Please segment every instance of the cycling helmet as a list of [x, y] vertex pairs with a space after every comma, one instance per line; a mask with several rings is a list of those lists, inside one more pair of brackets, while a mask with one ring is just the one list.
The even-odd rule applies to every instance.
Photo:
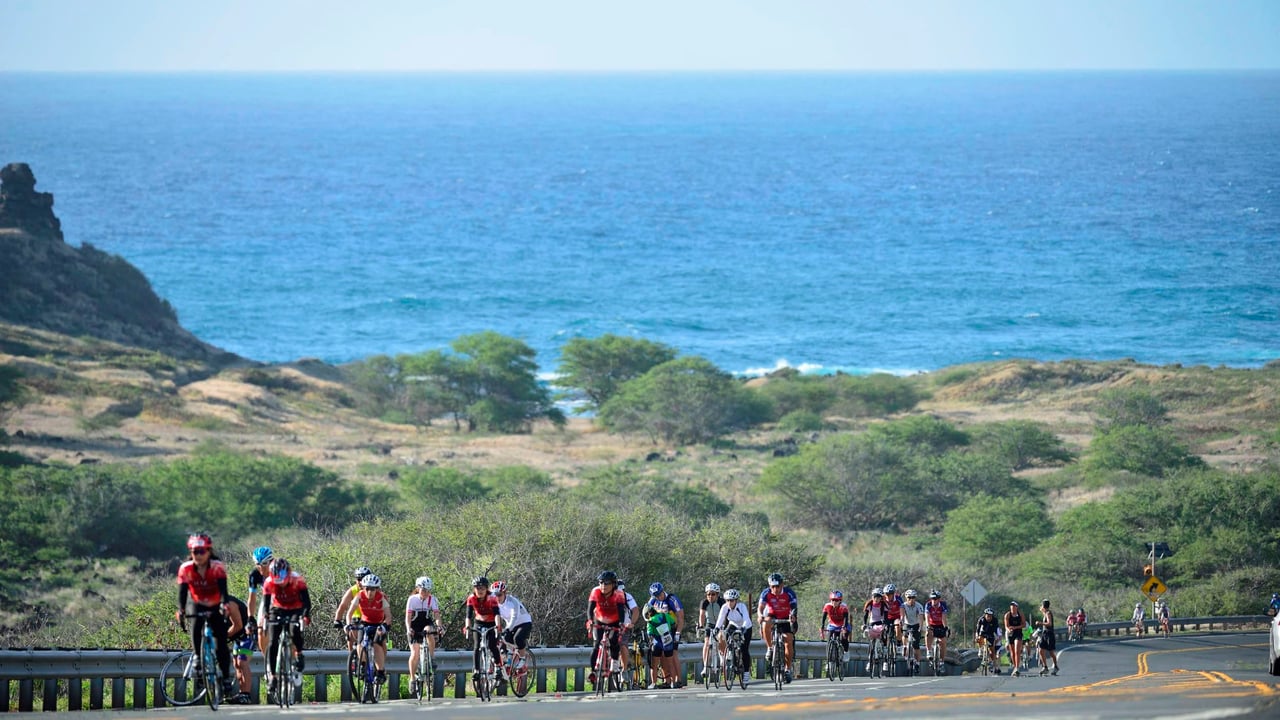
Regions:
[[489, 587], [490, 583], [487, 577], [483, 576], [478, 576], [473, 578], [471, 585], [473, 587]]
[[768, 584], [772, 586], [775, 585], [781, 585], [783, 581], [783, 577], [780, 573], [771, 573], [768, 577]]
[[739, 591], [736, 589], [731, 588], [724, 593], [724, 598], [727, 600], [738, 600], [740, 596]]
[[623, 582], [619, 581], [616, 585], [616, 589], [621, 591], [625, 590], [626, 586]]
[[1042, 600], [1042, 602], [1041, 606], [1046, 608], [1050, 607], [1050, 600], [1046, 598]]
[[666, 601], [659, 600], [653, 603], [653, 608], [655, 612], [664, 613], [668, 611], [670, 606]]
[[600, 584], [611, 583], [617, 583], [617, 575], [612, 571], [605, 570], [598, 575], [597, 580]]
[[381, 578], [375, 574], [370, 573], [360, 580], [362, 588], [373, 589], [380, 588], [381, 584]]
[[873, 598], [881, 598], [885, 596], [880, 588], [876, 588], [873, 592]]
[[715, 582], [706, 584], [704, 591], [706, 593], [720, 593], [721, 589], [719, 585]]
[[354, 571], [354, 576], [357, 581], [359, 581], [366, 576], [372, 573], [371, 569], [366, 566], [361, 566]]
[[873, 597], [875, 595], [882, 595], [883, 591], [881, 587], [878, 586], [873, 588], [872, 593]]
[[433, 580], [429, 577], [424, 576], [418, 578], [415, 582], [415, 588], [429, 591], [429, 592], [433, 590]]
[[189, 550], [202, 549], [212, 549], [213, 545], [212, 541], [209, 535], [204, 533], [196, 533], [189, 536], [187, 546]]
[[887, 595], [895, 593], [897, 589], [895, 583], [887, 583], [883, 589], [885, 594]]
[[1141, 608], [1143, 603], [1139, 602], [1135, 604], [1135, 609]]
[[267, 546], [260, 546], [253, 551], [252, 556], [255, 564], [262, 564], [273, 559], [273, 553], [271, 548]]
[[841, 591], [837, 590], [833, 590], [829, 596], [829, 600], [834, 601], [838, 600], [842, 600], [843, 595]]
[[913, 589], [908, 589], [905, 593], [905, 598], [913, 598], [917, 597], [917, 592]]
[[986, 614], [994, 615], [994, 611], [992, 607], [988, 607], [984, 609], [983, 613]]
[[649, 590], [650, 595], [655, 597], [660, 593], [664, 592], [664, 585], [660, 582], [655, 582], [650, 585]]
[[287, 578], [291, 570], [289, 562], [283, 558], [275, 558], [272, 562], [270, 568], [270, 573], [276, 580], [281, 581]]
[[929, 598], [932, 599], [936, 599], [940, 598], [940, 595], [937, 590], [931, 590], [929, 594]]
[[507, 582], [500, 580], [493, 582], [491, 586], [491, 591], [495, 594], [501, 594], [506, 591], [507, 586]]

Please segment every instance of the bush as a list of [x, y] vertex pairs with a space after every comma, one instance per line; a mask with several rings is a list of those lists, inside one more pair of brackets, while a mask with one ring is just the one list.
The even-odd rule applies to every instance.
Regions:
[[1091, 445], [1085, 465], [1090, 472], [1113, 470], [1122, 470], [1154, 477], [1158, 477], [1179, 469], [1201, 467], [1204, 462], [1181, 445], [1168, 429], [1138, 425], [1119, 424], [1098, 431]]
[[1064, 442], [1041, 424], [1036, 422], [1016, 420], [979, 426], [970, 430], [975, 446], [980, 450], [1002, 458], [1013, 471], [1026, 469], [1038, 464], [1066, 463], [1073, 460], [1074, 456], [1066, 447]]
[[948, 513], [942, 541], [942, 556], [947, 559], [979, 564], [1019, 553], [1032, 548], [1052, 535], [1053, 528], [1042, 502], [1026, 497], [999, 498], [981, 492]]
[[761, 397], [743, 387], [738, 381], [703, 358], [686, 357], [659, 365], [640, 377], [623, 384], [612, 398], [603, 405], [597, 418], [601, 425], [613, 432], [637, 432], [647, 434], [651, 439], [684, 444], [706, 442], [732, 430], [748, 427], [769, 417], [769, 410]]
[[558, 368], [559, 378], [556, 383], [564, 387], [580, 389], [590, 402], [589, 406], [582, 408], [583, 412], [602, 407], [624, 383], [643, 375], [653, 368], [676, 358], [677, 351], [670, 346], [646, 340], [607, 334], [595, 339], [573, 338], [561, 348], [561, 361]]
[[1157, 398], [1149, 392], [1136, 388], [1115, 388], [1101, 392], [1093, 406], [1099, 428], [1105, 430], [1123, 426], [1160, 426], [1168, 423], [1168, 412], [1166, 406]]
[[777, 425], [778, 429], [791, 432], [814, 432], [829, 429], [830, 425], [823, 420], [818, 414], [805, 410], [796, 410], [786, 414], [779, 419]]

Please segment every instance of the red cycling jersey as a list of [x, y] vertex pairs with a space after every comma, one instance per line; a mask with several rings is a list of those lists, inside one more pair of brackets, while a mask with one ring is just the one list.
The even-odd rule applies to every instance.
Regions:
[[895, 595], [886, 597], [885, 602], [885, 611], [886, 619], [891, 620], [898, 620], [901, 616], [902, 601]]
[[761, 597], [761, 602], [765, 607], [765, 614], [781, 621], [787, 621], [790, 617], [793, 611], [792, 598], [790, 594], [784, 590], [777, 593], [767, 590]]
[[848, 606], [843, 603], [837, 605], [830, 602], [824, 606], [823, 611], [827, 619], [828, 624], [842, 627], [847, 623], [849, 612]]
[[187, 561], [181, 565], [177, 574], [177, 585], [187, 584], [189, 597], [194, 603], [207, 606], [217, 605], [223, 600], [218, 585], [218, 580], [227, 578], [225, 567], [220, 561], [210, 561], [207, 566], [205, 572], [201, 574], [193, 561]]
[[598, 585], [592, 591], [589, 597], [589, 603], [595, 603], [595, 615], [594, 620], [604, 624], [614, 625], [622, 623], [626, 610], [626, 597], [624, 593], [615, 589], [612, 593], [606, 595]]
[[369, 594], [368, 590], [363, 589], [355, 596], [360, 608], [360, 620], [369, 624], [383, 624], [386, 620], [384, 605], [385, 595], [379, 590], [375, 590], [373, 594]]
[[475, 619], [478, 622], [488, 624], [496, 623], [496, 617], [499, 611], [500, 606], [495, 596], [490, 593], [483, 598], [479, 598], [472, 594], [467, 597], [465, 605], [473, 610]]
[[298, 572], [290, 571], [289, 575], [285, 580], [281, 581], [272, 576], [267, 579], [263, 586], [263, 593], [271, 595], [271, 608], [286, 610], [300, 610], [304, 608], [301, 593], [308, 587], [304, 578]]

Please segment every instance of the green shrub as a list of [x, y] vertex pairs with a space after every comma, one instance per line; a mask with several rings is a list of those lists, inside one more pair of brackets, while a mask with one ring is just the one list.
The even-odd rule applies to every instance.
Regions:
[[941, 547], [943, 558], [974, 563], [981, 563], [1017, 554], [1032, 548], [1052, 535], [1053, 527], [1042, 503], [1027, 497], [1003, 498], [981, 493], [973, 496], [947, 515]]
[[1168, 429], [1141, 425], [1119, 424], [1097, 431], [1085, 462], [1089, 471], [1123, 470], [1144, 475], [1158, 477], [1179, 469], [1200, 467], [1204, 465], [1202, 460], [1188, 451]]
[[794, 410], [781, 417], [777, 424], [778, 429], [791, 432], [812, 432], [825, 430], [831, 427], [818, 414], [805, 410]]

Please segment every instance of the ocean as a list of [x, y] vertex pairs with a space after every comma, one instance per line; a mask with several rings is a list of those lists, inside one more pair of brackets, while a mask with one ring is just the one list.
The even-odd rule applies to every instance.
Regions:
[[1280, 72], [554, 74], [0, 74], [0, 162], [28, 162], [42, 191], [52, 192], [67, 240], [118, 253], [142, 269], [191, 331], [210, 343], [263, 362], [315, 357], [331, 362], [441, 348], [459, 336], [489, 329], [520, 338], [536, 350], [541, 372], [554, 372], [560, 347], [571, 337], [610, 333], [654, 339], [743, 375], [789, 365], [813, 372], [912, 372], [1007, 357], [1111, 359], [1254, 367], [1280, 357]]

